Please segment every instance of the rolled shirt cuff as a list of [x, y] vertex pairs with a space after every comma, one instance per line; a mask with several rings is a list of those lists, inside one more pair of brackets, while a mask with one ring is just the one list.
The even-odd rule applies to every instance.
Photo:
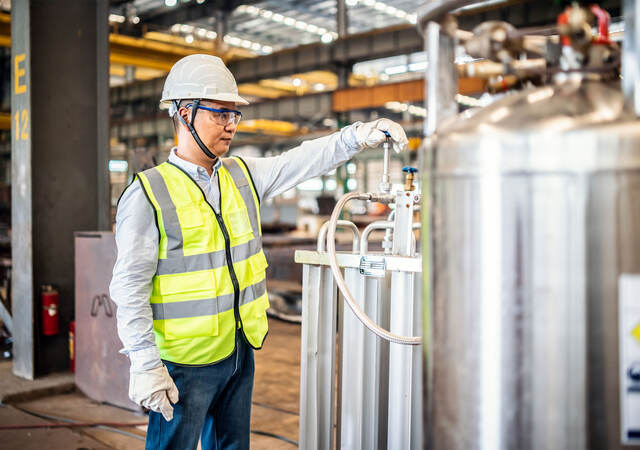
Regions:
[[363, 149], [363, 147], [359, 145], [356, 135], [355, 131], [357, 127], [363, 123], [358, 121], [343, 128], [340, 132], [340, 137], [343, 147], [349, 156], [349, 158], [353, 156]]
[[130, 359], [131, 364], [130, 371], [133, 372], [141, 372], [154, 369], [162, 366], [162, 360], [158, 348], [154, 346], [149, 347], [137, 350], [130, 350], [126, 352]]

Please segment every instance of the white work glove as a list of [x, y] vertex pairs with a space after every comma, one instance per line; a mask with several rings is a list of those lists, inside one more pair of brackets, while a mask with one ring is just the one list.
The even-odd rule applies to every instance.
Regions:
[[381, 146], [387, 138], [383, 131], [388, 131], [390, 137], [390, 142], [396, 153], [403, 151], [408, 146], [408, 140], [402, 127], [398, 124], [386, 118], [382, 118], [374, 121], [360, 124], [355, 128], [355, 135], [360, 148], [373, 148]]
[[138, 372], [131, 372], [130, 377], [129, 396], [132, 401], [141, 406], [162, 414], [167, 421], [173, 420], [173, 407], [171, 403], [177, 403], [179, 398], [179, 392], [165, 365], [154, 369]]

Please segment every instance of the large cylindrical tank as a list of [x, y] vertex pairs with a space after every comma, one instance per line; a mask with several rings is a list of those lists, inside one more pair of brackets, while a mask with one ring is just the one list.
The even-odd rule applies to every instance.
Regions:
[[618, 83], [575, 81], [514, 93], [472, 114], [460, 116], [440, 127], [422, 173], [431, 188], [431, 292], [425, 346], [428, 361], [426, 397], [428, 408], [425, 425], [429, 449], [622, 449], [639, 449], [640, 427], [640, 382], [632, 364], [640, 353], [640, 122], [626, 109]]

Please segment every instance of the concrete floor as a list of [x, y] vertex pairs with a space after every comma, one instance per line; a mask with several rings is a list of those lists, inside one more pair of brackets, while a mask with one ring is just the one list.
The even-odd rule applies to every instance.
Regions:
[[[297, 442], [298, 434], [300, 335], [300, 326], [271, 319], [270, 330], [264, 349], [255, 354], [256, 371], [252, 412], [252, 430], [277, 434]], [[144, 449], [145, 425], [117, 428], [135, 436], [127, 436], [99, 428], [46, 428], [15, 430], [0, 430], [0, 448], [8, 450], [43, 449], [51, 450], [88, 449]], [[71, 393], [44, 396], [36, 399], [18, 398], [10, 404], [0, 406], [0, 425], [46, 424], [47, 420], [29, 415], [25, 411], [85, 422], [119, 422], [139, 424], [147, 422], [147, 416], [92, 401], [77, 391]], [[275, 438], [251, 433], [251, 449], [258, 450], [294, 449], [294, 445]], [[6, 384], [5, 389], [12, 387], [4, 375], [0, 380]], [[18, 379], [15, 383], [24, 383]]]

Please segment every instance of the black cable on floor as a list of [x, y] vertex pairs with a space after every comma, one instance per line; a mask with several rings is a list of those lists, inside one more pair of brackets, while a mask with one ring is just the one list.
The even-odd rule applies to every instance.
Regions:
[[256, 430], [251, 430], [251, 434], [252, 433], [259, 435], [270, 437], [281, 440], [288, 443], [298, 447], [298, 443], [297, 442], [283, 436], [268, 432]]
[[[33, 416], [47, 420], [51, 420], [73, 424], [74, 423], [78, 423], [80, 422], [69, 419], [31, 411], [22, 408], [12, 404], [12, 407], [20, 411]], [[99, 425], [91, 428], [95, 428], [120, 434], [130, 437], [145, 441], [145, 437], [116, 428], [102, 425]]]
[[281, 408], [263, 403], [254, 401], [252, 403], [257, 406], [258, 406], [274, 410], [288, 414], [298, 416], [298, 412], [296, 412]]
[[[12, 407], [20, 411], [33, 416], [47, 420], [55, 421], [73, 424], [80, 422], [69, 419], [46, 414], [34, 412], [14, 405]], [[117, 433], [144, 441], [147, 439], [142, 436], [112, 427], [99, 425], [91, 428], [96, 428]], [[295, 441], [283, 436], [268, 432], [257, 430], [251, 430], [251, 433], [281, 440], [298, 447], [298, 443]], [[255, 404], [291, 414], [297, 415], [297, 413], [293, 413], [289, 411], [275, 407], [254, 402]], [[0, 403], [5, 408], [7, 405]]]

